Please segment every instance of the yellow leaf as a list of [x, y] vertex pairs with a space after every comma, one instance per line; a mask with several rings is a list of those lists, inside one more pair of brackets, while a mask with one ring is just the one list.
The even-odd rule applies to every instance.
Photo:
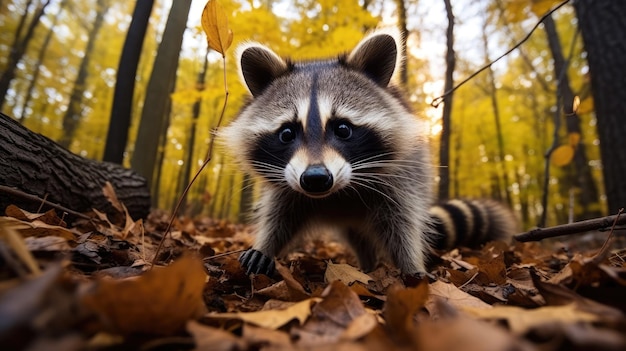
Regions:
[[570, 145], [561, 145], [553, 151], [551, 157], [551, 161], [553, 165], [560, 167], [564, 166], [568, 164], [572, 161], [574, 154], [574, 148]]
[[226, 51], [232, 43], [233, 39], [233, 33], [228, 26], [228, 19], [223, 9], [216, 0], [209, 0], [205, 6], [202, 14], [201, 21], [202, 27], [206, 34], [209, 47], [224, 55]]
[[573, 104], [572, 109], [574, 112], [575, 113], [577, 112], [581, 102], [580, 97], [577, 95], [576, 95], [573, 100]]
[[594, 110], [594, 103], [593, 98], [590, 96], [580, 102], [580, 103], [577, 110], [575, 110], [579, 115], [583, 114], [588, 113]]
[[302, 324], [309, 316], [311, 312], [311, 305], [322, 300], [321, 298], [311, 298], [306, 300], [296, 303], [282, 310], [265, 310], [253, 312], [246, 312], [210, 314], [205, 315], [206, 318], [217, 320], [225, 320], [237, 319], [261, 327], [274, 330], [279, 328], [295, 318]]
[[568, 136], [569, 145], [575, 148], [579, 143], [581, 138], [581, 134], [576, 132], [571, 132], [573, 133], [569, 133]]
[[339, 280], [346, 284], [350, 284], [356, 281], [362, 282], [363, 284], [367, 284], [369, 280], [373, 279], [368, 275], [359, 271], [359, 270], [352, 266], [345, 264], [335, 264], [329, 261], [325, 274], [325, 278], [327, 282], [331, 282]]

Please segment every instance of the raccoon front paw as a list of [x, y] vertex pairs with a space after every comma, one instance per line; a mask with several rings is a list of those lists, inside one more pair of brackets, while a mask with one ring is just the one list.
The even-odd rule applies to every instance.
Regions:
[[272, 275], [275, 269], [274, 259], [269, 257], [265, 255], [261, 252], [253, 249], [249, 249], [241, 254], [239, 258], [240, 263], [243, 269], [246, 270], [246, 274], [252, 274], [250, 273], [259, 274]]

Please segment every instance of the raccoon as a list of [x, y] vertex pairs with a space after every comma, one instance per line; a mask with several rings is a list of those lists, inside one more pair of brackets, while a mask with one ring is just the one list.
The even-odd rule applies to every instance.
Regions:
[[415, 117], [399, 89], [391, 81], [403, 58], [400, 54], [401, 39], [396, 29], [371, 32], [350, 53], [326, 60], [295, 62], [281, 58], [270, 49], [258, 43], [245, 43], [237, 49], [240, 76], [252, 97], [232, 123], [220, 131], [219, 139], [246, 171], [262, 179], [262, 192], [254, 220], [257, 232], [254, 246], [239, 257], [247, 273], [271, 274], [274, 269], [274, 257], [284, 252], [295, 238], [328, 227], [335, 229], [352, 248], [362, 269], [367, 272], [375, 268], [381, 259], [388, 259], [406, 274], [425, 273], [425, 263], [431, 248], [441, 248], [460, 243], [472, 243], [510, 235], [513, 231], [512, 214], [494, 202], [455, 200], [431, 208], [433, 201], [434, 175], [429, 153], [427, 123]]

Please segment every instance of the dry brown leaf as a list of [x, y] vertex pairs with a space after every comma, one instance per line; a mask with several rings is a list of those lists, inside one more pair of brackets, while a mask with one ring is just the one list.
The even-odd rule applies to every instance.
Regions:
[[186, 329], [193, 337], [195, 344], [195, 350], [225, 351], [246, 349], [246, 343], [242, 340], [234, 336], [233, 334], [223, 330], [201, 324], [193, 320], [187, 321]]
[[325, 274], [325, 280], [330, 283], [337, 280], [341, 281], [347, 285], [348, 285], [356, 281], [366, 284], [372, 279], [370, 276], [360, 271], [356, 268], [347, 264], [335, 264], [329, 261], [327, 267]]
[[7, 228], [11, 228], [19, 232], [21, 236], [26, 237], [34, 236], [38, 237], [51, 236], [56, 236], [64, 238], [68, 240], [75, 240], [76, 236], [72, 231], [66, 228], [59, 226], [47, 224], [39, 220], [35, 220], [31, 222], [22, 221], [11, 217], [0, 217], [0, 222]]
[[447, 318], [434, 321], [429, 320], [419, 324], [413, 332], [414, 345], [413, 349], [417, 350], [440, 351], [474, 351], [533, 350], [529, 345], [507, 333], [504, 329], [484, 322], [460, 316], [453, 318]]
[[29, 237], [23, 239], [29, 251], [67, 251], [71, 250], [71, 246], [68, 244], [68, 240], [64, 238], [56, 236], [34, 237]]
[[461, 310], [477, 318], [492, 320], [506, 320], [512, 332], [521, 335], [533, 328], [544, 324], [555, 323], [563, 323], [594, 322], [600, 320], [598, 316], [587, 312], [581, 311], [573, 303], [568, 305], [558, 306], [546, 306], [534, 309], [525, 309], [514, 306], [495, 306], [491, 309], [483, 309], [470, 306], [461, 306]]
[[371, 313], [365, 313], [353, 319], [348, 326], [344, 329], [339, 338], [340, 340], [349, 341], [354, 341], [359, 339], [370, 333], [378, 324], [378, 322], [375, 315]]
[[13, 217], [20, 220], [26, 221], [30, 221], [39, 220], [47, 224], [56, 226], [67, 227], [67, 225], [62, 219], [58, 217], [56, 212], [53, 208], [44, 213], [32, 213], [22, 209], [14, 205], [9, 205], [5, 210], [5, 214], [9, 217]]
[[209, 0], [204, 8], [201, 19], [201, 24], [203, 29], [206, 34], [209, 47], [220, 53], [224, 56], [226, 51], [232, 43], [233, 39], [233, 33], [228, 24], [228, 19], [225, 12], [219, 4], [217, 0]]
[[107, 329], [123, 334], [139, 333], [167, 335], [177, 332], [184, 328], [187, 321], [197, 317], [203, 313], [204, 306], [202, 295], [206, 277], [201, 261], [195, 257], [183, 256], [167, 267], [156, 267], [139, 277], [117, 281], [104, 279], [99, 280], [93, 290], [84, 294], [81, 301], [87, 309], [93, 311]]
[[278, 310], [268, 310], [252, 312], [218, 313], [210, 313], [204, 316], [206, 318], [216, 320], [228, 320], [235, 319], [261, 327], [274, 330], [279, 328], [296, 318], [301, 324], [308, 318], [311, 313], [311, 305], [322, 300], [319, 298], [311, 298], [306, 300], [296, 303], [284, 309]]
[[343, 283], [339, 281], [334, 281], [322, 293], [323, 300], [312, 309], [311, 316], [307, 322], [302, 327], [292, 331], [292, 334], [298, 336], [298, 346], [313, 346], [338, 342], [344, 332], [357, 317], [367, 313], [358, 296], [348, 287]]
[[384, 316], [390, 331], [399, 340], [405, 342], [410, 341], [413, 328], [413, 318], [418, 310], [422, 308], [427, 300], [429, 292], [429, 285], [424, 279], [420, 284], [412, 288], [402, 288], [396, 287], [389, 290], [384, 310]]
[[121, 212], [125, 212], [126, 208], [125, 207], [119, 200], [112, 185], [109, 181], [106, 181], [104, 187], [102, 188], [102, 192], [104, 196], [118, 212], [123, 213]]
[[492, 306], [473, 296], [461, 290], [453, 284], [449, 284], [439, 281], [430, 284], [429, 289], [429, 302], [426, 303], [428, 310], [428, 306], [432, 306], [432, 298], [434, 297], [442, 299], [451, 305], [457, 308], [464, 306], [468, 306], [487, 309], [492, 308]]

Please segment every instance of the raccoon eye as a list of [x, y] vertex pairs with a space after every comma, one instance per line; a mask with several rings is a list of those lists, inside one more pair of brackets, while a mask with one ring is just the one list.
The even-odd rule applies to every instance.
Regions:
[[296, 135], [294, 130], [290, 127], [286, 127], [281, 130], [280, 131], [278, 136], [280, 141], [285, 144], [292, 142], [295, 138]]
[[351, 137], [352, 135], [352, 126], [347, 123], [340, 123], [335, 126], [334, 131], [335, 135], [339, 138], [343, 139], [347, 139]]

